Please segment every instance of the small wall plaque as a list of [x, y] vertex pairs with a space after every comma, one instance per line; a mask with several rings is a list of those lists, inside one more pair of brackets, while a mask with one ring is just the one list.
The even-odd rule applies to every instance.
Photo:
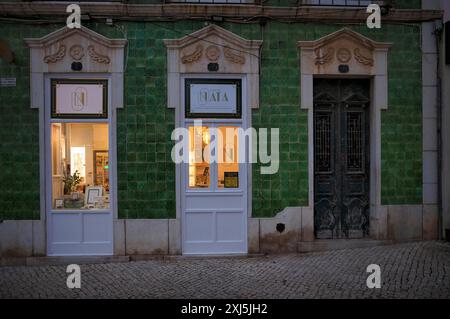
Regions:
[[0, 78], [0, 87], [15, 87], [16, 85], [16, 78]]

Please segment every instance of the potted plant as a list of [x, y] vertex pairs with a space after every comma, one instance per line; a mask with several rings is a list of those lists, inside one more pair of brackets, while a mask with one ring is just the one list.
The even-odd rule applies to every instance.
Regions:
[[73, 174], [74, 175], [70, 175], [64, 174], [63, 182], [64, 184], [64, 193], [66, 194], [70, 194], [72, 195], [72, 199], [77, 200], [78, 198], [78, 192], [76, 192], [78, 185], [81, 183], [82, 179], [79, 174], [77, 169]]

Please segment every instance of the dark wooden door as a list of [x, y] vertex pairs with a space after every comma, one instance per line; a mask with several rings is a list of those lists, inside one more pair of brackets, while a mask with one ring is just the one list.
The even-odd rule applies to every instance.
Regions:
[[314, 79], [314, 220], [315, 237], [319, 239], [338, 238], [361, 238], [369, 236], [369, 123], [370, 81], [363, 79]]

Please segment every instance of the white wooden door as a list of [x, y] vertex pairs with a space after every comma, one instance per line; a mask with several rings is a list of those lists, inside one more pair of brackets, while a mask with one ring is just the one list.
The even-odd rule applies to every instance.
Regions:
[[240, 143], [238, 134], [234, 137], [232, 143], [225, 141], [222, 146], [224, 159], [228, 157], [228, 161], [219, 162], [219, 152], [215, 150], [209, 160], [193, 164], [195, 143], [195, 135], [199, 136], [202, 145], [213, 144], [218, 138], [217, 132], [229, 130], [236, 131], [241, 126], [234, 124], [203, 122], [201, 127], [188, 125], [190, 150], [190, 164], [183, 164], [183, 199], [182, 203], [183, 247], [183, 254], [212, 254], [216, 255], [231, 254], [247, 254], [247, 171], [246, 164], [238, 162], [238, 153], [237, 147]]

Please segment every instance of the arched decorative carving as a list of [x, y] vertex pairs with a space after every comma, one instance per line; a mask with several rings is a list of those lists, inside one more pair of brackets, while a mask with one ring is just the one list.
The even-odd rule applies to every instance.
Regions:
[[84, 48], [80, 45], [77, 44], [70, 47], [72, 48], [69, 49], [69, 53], [72, 58], [77, 61], [81, 60], [84, 56]]
[[214, 45], [210, 45], [206, 50], [206, 55], [208, 59], [208, 60], [213, 62], [217, 61], [220, 56], [220, 50], [218, 46]]

